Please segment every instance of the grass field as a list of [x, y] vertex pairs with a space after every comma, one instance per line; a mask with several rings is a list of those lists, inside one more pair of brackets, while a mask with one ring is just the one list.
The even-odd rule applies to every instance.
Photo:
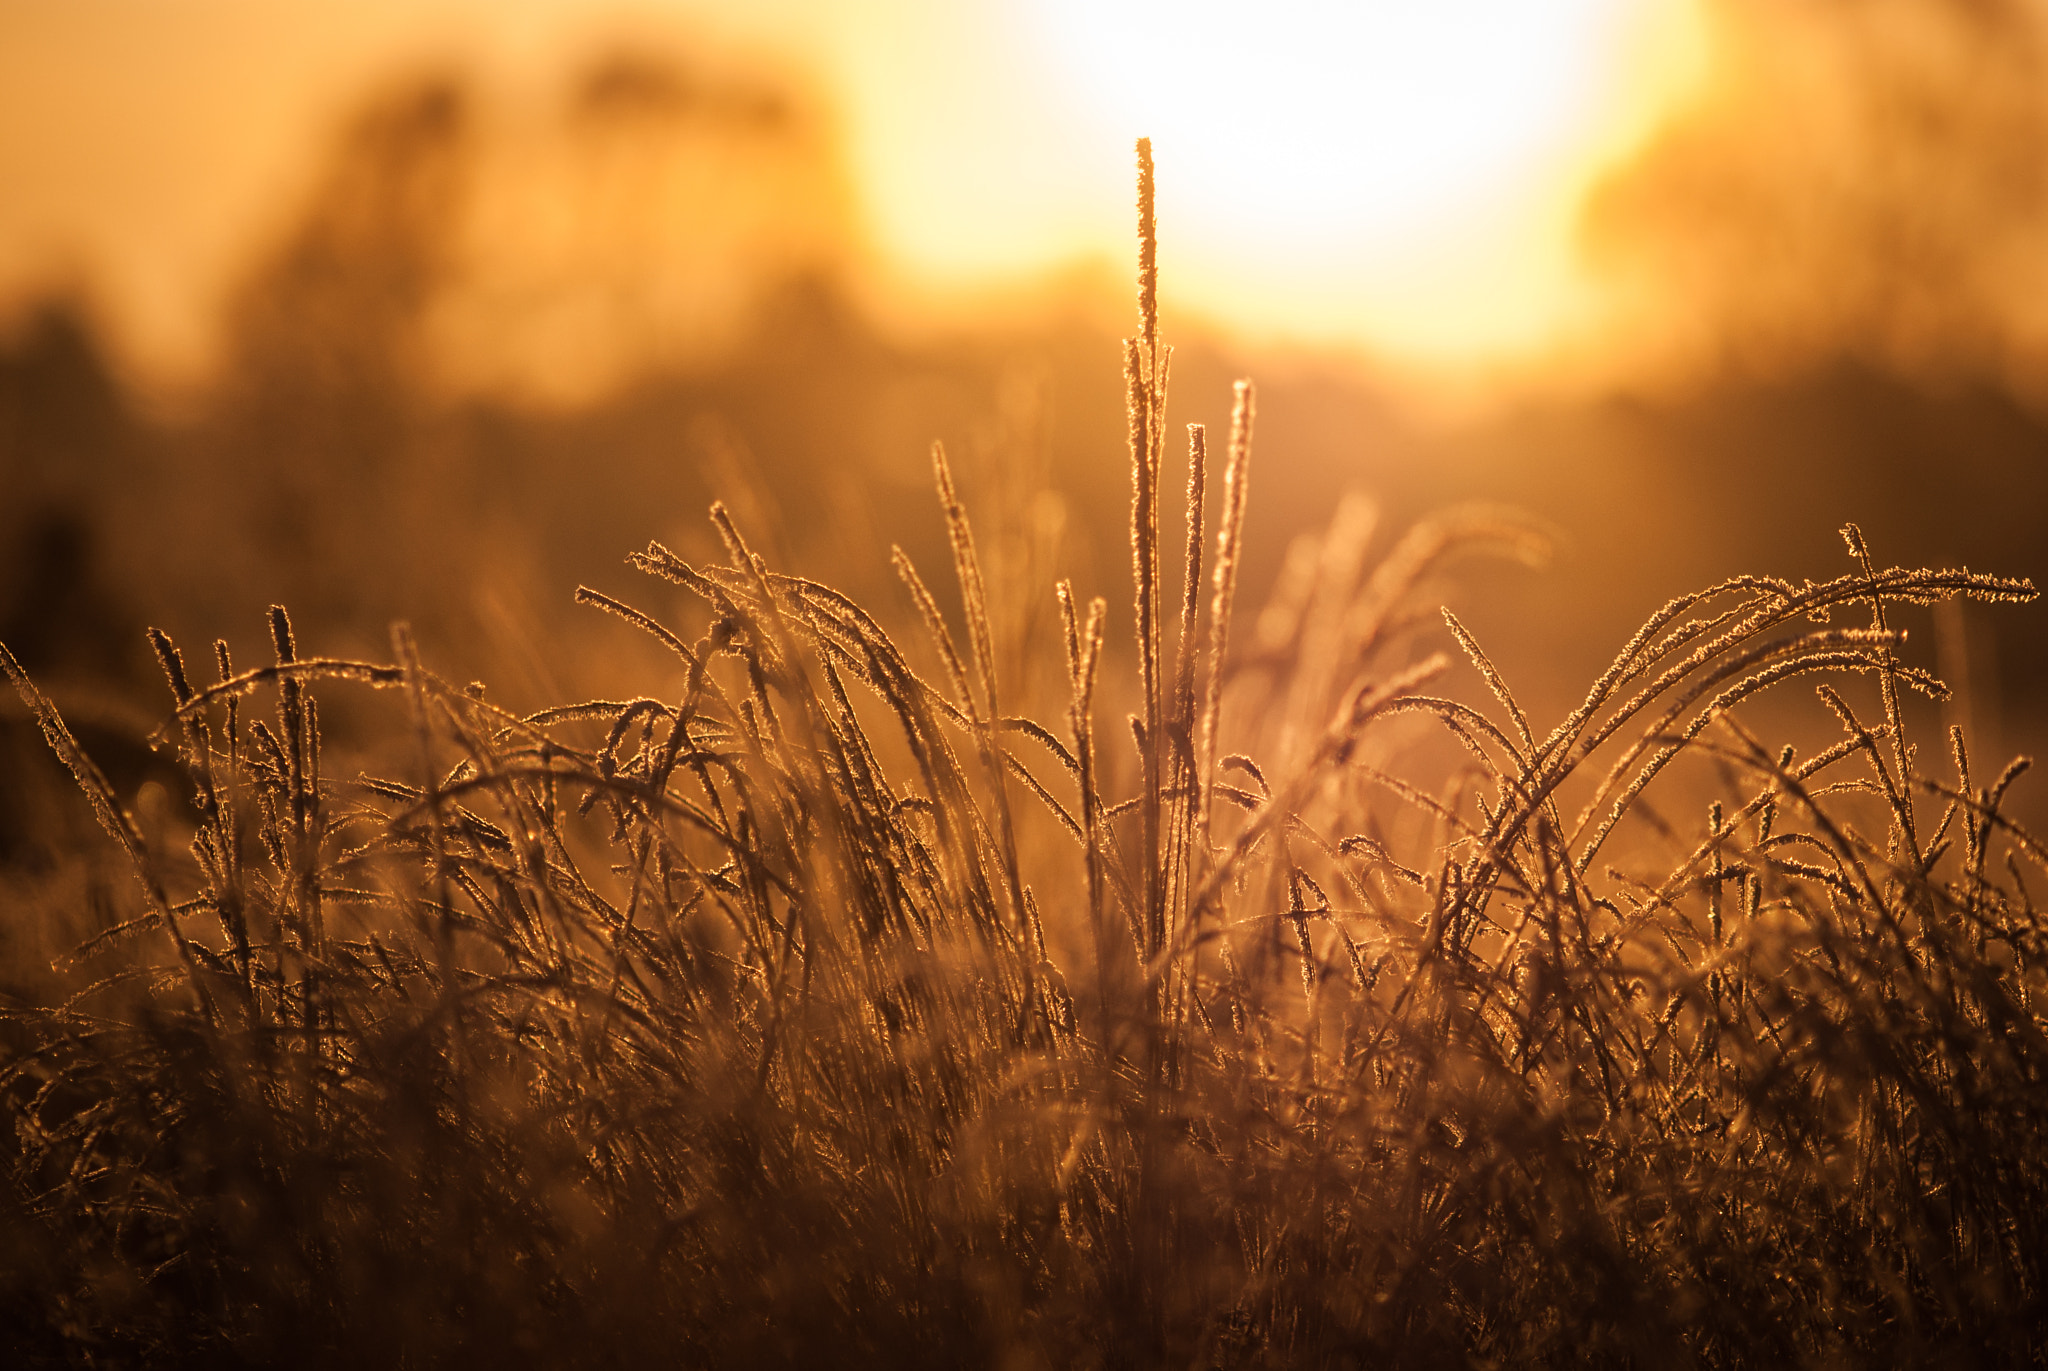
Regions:
[[[175, 707], [161, 733], [194, 797], [191, 824], [132, 815], [10, 653], [3, 666], [108, 839], [79, 858], [125, 871], [118, 914], [48, 891], [8, 916], [85, 940], [56, 964], [7, 967], [0, 1327], [28, 1364], [1338, 1366], [2037, 1364], [2048, 1274], [2048, 930], [2032, 902], [2048, 849], [2005, 815], [2023, 764], [1973, 756], [1962, 733], [1916, 740], [1910, 697], [1942, 694], [1895, 627], [1899, 606], [2032, 599], [2031, 583], [1965, 571], [1883, 569], [1852, 526], [1841, 576], [1816, 584], [1743, 576], [1659, 608], [1563, 720], [1528, 719], [1478, 643], [1430, 597], [1457, 555], [1533, 553], [1537, 533], [1501, 514], [1450, 513], [1379, 552], [1345, 509], [1261, 614], [1235, 605], [1244, 512], [1257, 478], [1249, 382], [1214, 461], [1197, 429], [1183, 470], [1166, 421], [1168, 350], [1158, 341], [1148, 159], [1141, 187], [1140, 329], [1128, 345], [1131, 599], [1083, 604], [1065, 581], [1032, 589], [1048, 612], [1020, 627], [992, 616], [983, 555], [943, 451], [933, 461], [953, 566], [896, 565], [907, 598], [872, 610], [766, 563], [720, 506], [721, 565], [689, 565], [657, 543], [631, 559], [688, 612], [653, 616], [592, 590], [579, 597], [674, 656], [643, 696], [516, 713], [436, 676], [400, 627], [388, 663], [321, 658], [273, 610], [271, 662], [194, 661], [154, 634]], [[1802, 752], [1748, 722], [1767, 698], [1815, 715]], [[363, 756], [322, 745], [323, 709], [382, 720]], [[1161, 519], [1163, 483], [1185, 478], [1187, 527]]]

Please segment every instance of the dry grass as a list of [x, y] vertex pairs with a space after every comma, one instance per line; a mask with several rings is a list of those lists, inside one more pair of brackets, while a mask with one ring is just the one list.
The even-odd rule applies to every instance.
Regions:
[[[390, 665], [302, 658], [280, 609], [271, 664], [237, 671], [223, 647], [204, 686], [158, 634], [198, 817], [188, 861], [146, 838], [10, 655], [3, 665], [139, 882], [141, 913], [67, 959], [63, 993], [9, 1006], [0, 1051], [9, 1110], [0, 1322], [20, 1352], [55, 1363], [1322, 1365], [2032, 1362], [2048, 1273], [2047, 941], [2022, 873], [2048, 852], [2001, 813], [2019, 762], [1984, 785], [1959, 735], [1932, 766], [1909, 743], [1904, 693], [1942, 688], [1900, 657], [1887, 606], [2032, 597], [2029, 583], [1959, 571], [1879, 570], [1852, 528], [1848, 573], [1819, 585], [1741, 577], [1658, 610], [1566, 720], [1541, 734], [1455, 619], [1447, 641], [1491, 692], [1480, 706], [1429, 693], [1450, 659], [1423, 653], [1429, 578], [1461, 547], [1527, 548], [1527, 530], [1484, 514], [1427, 523], [1369, 563], [1369, 528], [1345, 513], [1255, 629], [1232, 619], [1254, 400], [1240, 384], [1212, 534], [1205, 437], [1192, 432], [1178, 599], [1161, 514], [1168, 354], [1156, 337], [1148, 167], [1142, 185], [1143, 329], [1128, 347], [1135, 628], [1128, 658], [1108, 648], [1110, 613], [1058, 585], [1069, 698], [1043, 724], [1010, 715], [976, 542], [943, 452], [934, 457], [965, 638], [906, 556], [895, 559], [924, 629], [904, 639], [827, 586], [771, 570], [717, 507], [725, 564], [691, 567], [657, 544], [631, 560], [700, 605], [686, 628], [580, 591], [675, 654], [669, 694], [513, 714], [426, 671], [402, 629]], [[389, 691], [383, 779], [330, 775], [318, 714], [322, 692]], [[1740, 718], [1753, 696], [1812, 686], [1839, 739], [1807, 756], [1763, 744]], [[1460, 769], [1402, 775], [1376, 740], [1422, 716], [1462, 748]], [[1646, 808], [1652, 778], [1692, 762], [1721, 789], [1697, 825]]]

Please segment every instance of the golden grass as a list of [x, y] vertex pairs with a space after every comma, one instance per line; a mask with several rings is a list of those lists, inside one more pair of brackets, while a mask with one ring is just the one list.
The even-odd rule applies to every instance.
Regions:
[[[1981, 785], [1959, 732], [1932, 769], [1913, 750], [1903, 693], [1942, 687], [1902, 659], [1887, 605], [2031, 598], [2030, 583], [1962, 571], [1879, 569], [1852, 528], [1850, 571], [1818, 585], [1742, 576], [1659, 609], [1564, 720], [1543, 734], [1455, 618], [1445, 647], [1473, 663], [1490, 704], [1429, 693], [1452, 659], [1422, 650], [1428, 578], [1461, 546], [1527, 547], [1524, 527], [1483, 513], [1424, 523], [1371, 563], [1364, 525], [1339, 517], [1318, 566], [1252, 635], [1232, 623], [1252, 446], [1253, 390], [1239, 384], [1211, 546], [1206, 436], [1192, 430], [1178, 602], [1161, 575], [1167, 352], [1158, 342], [1148, 148], [1141, 144], [1141, 331], [1128, 347], [1134, 614], [1126, 680], [1105, 605], [1057, 585], [1069, 699], [1051, 724], [1010, 716], [974, 533], [943, 450], [933, 455], [965, 625], [965, 652], [917, 568], [894, 554], [923, 630], [914, 643], [824, 584], [772, 570], [716, 506], [725, 563], [692, 567], [656, 543], [630, 560], [700, 606], [686, 623], [578, 592], [674, 654], [668, 693], [514, 714], [432, 675], [401, 628], [390, 665], [301, 657], [283, 610], [272, 613], [273, 663], [199, 684], [157, 633], [198, 818], [187, 863], [156, 853], [10, 654], [4, 667], [141, 885], [144, 911], [71, 957], [65, 995], [7, 1008], [0, 1067], [11, 1112], [0, 1321], [29, 1356], [105, 1363], [1083, 1365], [2030, 1363], [2048, 1269], [2047, 941], [2022, 872], [2048, 852], [2002, 812], [2021, 762]], [[342, 687], [391, 691], [381, 777], [331, 775], [316, 696]], [[1757, 695], [1812, 684], [1839, 737], [1809, 756], [1763, 744], [1739, 713]], [[1447, 777], [1400, 773], [1376, 738], [1415, 715], [1439, 725], [1467, 760]], [[1723, 787], [1690, 834], [1646, 809], [1651, 781], [1690, 759]], [[1128, 750], [1105, 697], [1134, 702]]]

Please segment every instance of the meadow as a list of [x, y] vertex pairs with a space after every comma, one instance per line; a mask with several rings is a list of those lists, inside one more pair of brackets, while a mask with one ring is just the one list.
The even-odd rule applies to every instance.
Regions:
[[[950, 566], [876, 548], [902, 592], [867, 607], [757, 552], [775, 535], [712, 507], [717, 562], [651, 544], [632, 556], [661, 612], [586, 587], [577, 598], [670, 659], [639, 694], [516, 711], [436, 673], [402, 625], [382, 661], [323, 657], [276, 607], [260, 665], [150, 634], [171, 698], [158, 738], [192, 799], [188, 818], [134, 813], [11, 652], [0, 664], [99, 826], [79, 859], [121, 873], [119, 900], [84, 900], [59, 882], [9, 916], [73, 938], [46, 967], [11, 942], [0, 1056], [10, 1127], [0, 1148], [0, 1323], [24, 1364], [1327, 1366], [2038, 1364], [2048, 1270], [2048, 937], [2029, 890], [2048, 876], [2048, 847], [2009, 814], [2026, 763], [1976, 755], [1962, 729], [1930, 734], [1916, 700], [1943, 697], [1900, 615], [1941, 601], [2031, 601], [2031, 582], [1964, 570], [1887, 568], [1853, 525], [1832, 579], [1737, 576], [1658, 607], [1560, 719], [1533, 718], [1439, 592], [1471, 555], [1538, 556], [1541, 530], [1493, 509], [1449, 510], [1386, 543], [1346, 504], [1256, 611], [1237, 603], [1246, 511], [1258, 488], [1255, 388], [1238, 384], [1228, 433], [1171, 432], [1147, 150], [1141, 145], [1139, 324], [1126, 350], [1129, 596], [1107, 604], [1049, 576], [1018, 615], [990, 583], [1006, 512], [968, 510], [944, 449], [932, 453]], [[372, 723], [325, 741], [337, 710]]]

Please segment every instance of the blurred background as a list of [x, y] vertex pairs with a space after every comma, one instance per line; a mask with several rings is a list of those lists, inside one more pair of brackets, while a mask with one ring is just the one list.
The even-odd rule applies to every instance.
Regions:
[[[1570, 706], [1635, 625], [1671, 595], [1741, 571], [1819, 578], [1849, 569], [1835, 529], [1854, 518], [1885, 562], [2048, 573], [2048, 4], [2015, 0], [1446, 0], [1437, 4], [1100, 0], [669, 0], [595, 7], [567, 1], [0, 0], [0, 635], [128, 787], [154, 765], [138, 740], [164, 713], [142, 627], [171, 630], [197, 670], [213, 637], [260, 661], [265, 605], [292, 606], [303, 651], [387, 658], [391, 621], [412, 622], [431, 666], [516, 708], [666, 684], [631, 633], [570, 601], [583, 582], [660, 611], [675, 603], [620, 562], [651, 537], [708, 556], [705, 505], [723, 497], [771, 558], [902, 616], [890, 542], [945, 579], [928, 445], [952, 451], [1012, 623], [1046, 622], [1055, 575], [1127, 607], [1121, 346], [1132, 325], [1132, 138], [1158, 146], [1165, 337], [1176, 347], [1171, 417], [1226, 428], [1232, 378], [1261, 384], [1247, 592], [1257, 598], [1348, 491], [1378, 502], [1382, 542], [1419, 513], [1468, 500], [1521, 507], [1558, 533], [1548, 569], [1474, 568], [1452, 598], [1542, 725]], [[1983, 761], [2041, 745], [2048, 704], [2048, 614], [2033, 605], [1910, 617], [1914, 658], [1950, 677]], [[35, 792], [14, 784], [0, 803], [0, 852], [24, 843]], [[0, 765], [40, 748], [11, 699], [0, 703]]]

